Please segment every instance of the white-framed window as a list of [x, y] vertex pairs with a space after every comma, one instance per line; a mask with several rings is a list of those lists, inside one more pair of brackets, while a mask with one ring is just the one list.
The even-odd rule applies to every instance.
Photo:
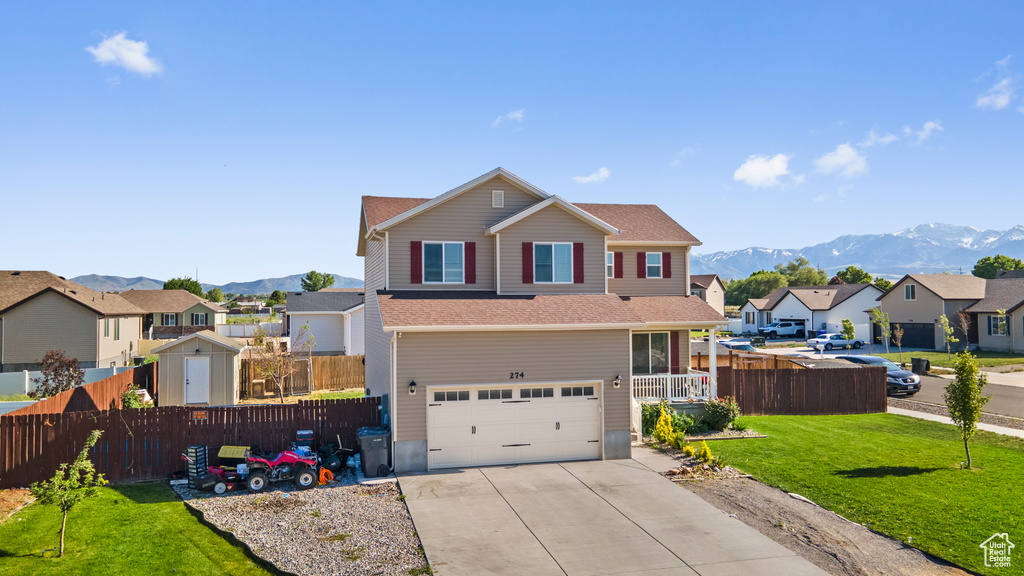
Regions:
[[669, 333], [665, 332], [656, 332], [654, 333], [633, 333], [632, 338], [632, 368], [633, 374], [652, 374], [667, 373], [669, 369], [670, 344]]
[[765, 320], [766, 324], [768, 324], [772, 323], [773, 319], [773, 317], [772, 312], [765, 312]]
[[120, 318], [115, 318], [114, 325], [114, 339], [115, 341], [119, 340], [120, 336]]
[[573, 283], [573, 243], [534, 243], [534, 283]]
[[162, 313], [162, 326], [176, 326], [176, 314], [170, 313]]
[[646, 252], [646, 278], [662, 278], [662, 252]]
[[610, 279], [614, 277], [614, 268], [615, 270], [614, 261], [614, 252], [606, 252], [606, 277]]
[[690, 294], [691, 296], [695, 296], [703, 298], [702, 291], [698, 289], [691, 289]]
[[104, 322], [104, 337], [109, 337], [110, 335], [110, 319], [105, 317]]
[[207, 313], [192, 313], [191, 318], [191, 322], [193, 326], [207, 326]]
[[745, 312], [745, 317], [744, 324], [755, 324], [756, 320], [756, 312], [752, 312], [748, 311], [749, 312]]
[[905, 294], [905, 300], [911, 301], [916, 300], [916, 285], [912, 284], [908, 284], [904, 286]]
[[1007, 331], [1008, 325], [1007, 320], [1007, 316], [992, 315], [990, 317], [991, 331], [991, 335], [998, 335], [1003, 336], [1007, 335]]
[[464, 283], [464, 242], [423, 242], [423, 283]]

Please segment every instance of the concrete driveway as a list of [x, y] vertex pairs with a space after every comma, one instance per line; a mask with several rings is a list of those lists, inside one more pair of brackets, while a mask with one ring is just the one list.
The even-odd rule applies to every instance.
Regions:
[[634, 460], [594, 461], [463, 469], [399, 477], [400, 485], [428, 559], [435, 575], [633, 575], [776, 575], [795, 576], [827, 574], [810, 563], [653, 471], [669, 467], [671, 460], [647, 449], [634, 447]]

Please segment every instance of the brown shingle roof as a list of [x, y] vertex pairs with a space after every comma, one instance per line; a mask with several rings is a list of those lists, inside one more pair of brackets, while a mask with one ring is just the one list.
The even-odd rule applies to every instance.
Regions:
[[698, 275], [692, 275], [692, 273], [690, 277], [691, 285], [696, 285], [707, 290], [711, 285], [718, 276], [716, 274]]
[[1024, 304], [1024, 279], [1012, 278], [1001, 278], [1003, 279], [987, 280], [984, 298], [967, 308], [970, 312], [994, 313], [999, 310], [1012, 311]]
[[[911, 279], [931, 291], [944, 300], [979, 300], [985, 297], [985, 279], [971, 275], [933, 274], [914, 274], [908, 275], [904, 279]], [[902, 284], [902, 280], [896, 284]]]
[[698, 240], [656, 205], [624, 204], [604, 204], [574, 203], [574, 205], [620, 230], [620, 234], [613, 238], [609, 238], [609, 242], [687, 242], [699, 244]]
[[414, 208], [430, 200], [426, 198], [377, 197], [375, 196], [363, 196], [362, 200], [368, 228], [372, 228], [385, 221]]
[[125, 299], [134, 304], [147, 313], [181, 313], [195, 305], [201, 303], [215, 312], [225, 312], [224, 308], [215, 303], [201, 298], [185, 290], [130, 290], [120, 294]]
[[389, 330], [397, 327], [506, 326], [636, 325], [642, 322], [629, 306], [614, 294], [524, 295], [498, 295], [493, 292], [463, 291], [383, 291], [377, 293], [384, 329]]
[[634, 296], [620, 298], [646, 323], [726, 323], [726, 319], [703, 300], [695, 296]]
[[0, 312], [3, 312], [27, 299], [48, 289], [65, 296], [103, 315], [141, 315], [143, 311], [128, 301], [118, 295], [100, 293], [46, 271], [8, 271], [0, 271]]

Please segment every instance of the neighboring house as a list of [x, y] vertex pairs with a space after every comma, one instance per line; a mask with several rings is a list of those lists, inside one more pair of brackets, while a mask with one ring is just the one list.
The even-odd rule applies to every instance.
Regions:
[[[797, 320], [803, 321], [808, 334], [823, 331], [831, 333], [842, 332], [842, 319], [849, 319], [854, 325], [856, 339], [868, 342], [871, 338], [871, 329], [869, 309], [876, 305], [876, 299], [882, 294], [882, 290], [869, 283], [857, 284], [843, 284], [816, 286], [779, 287], [762, 299], [751, 299], [740, 309], [744, 319], [744, 332], [756, 333], [757, 329], [775, 321]], [[760, 321], [755, 325], [747, 321], [753, 319]]]
[[0, 271], [0, 371], [7, 372], [39, 369], [37, 362], [50, 350], [60, 349], [78, 360], [83, 368], [101, 368], [130, 365], [141, 335], [142, 310], [117, 294], [99, 293], [46, 271]]
[[719, 277], [715, 274], [710, 274], [706, 275], [691, 275], [690, 284], [690, 294], [699, 297], [707, 303], [720, 314], [724, 315], [725, 301], [725, 288]]
[[152, 350], [159, 356], [157, 381], [159, 382], [157, 402], [159, 406], [212, 406], [237, 404], [240, 396], [240, 356], [247, 346], [239, 340], [218, 334], [214, 331], [204, 330], [169, 342]]
[[216, 331], [216, 324], [225, 324], [227, 311], [218, 304], [199, 297], [185, 290], [128, 290], [120, 295], [144, 311], [143, 324], [143, 337], [149, 339], [173, 339], [203, 330]]
[[[971, 315], [973, 322], [971, 332], [977, 332], [976, 341], [980, 349], [994, 351], [1012, 350], [1016, 352], [1024, 352], [1024, 279], [1011, 276], [1003, 276], [996, 279], [986, 281], [985, 297], [967, 308], [967, 312]], [[960, 343], [953, 345], [954, 350], [962, 345], [963, 339]]]
[[[302, 348], [304, 344], [298, 340], [301, 335], [312, 342], [311, 350], [313, 355], [360, 355], [364, 353], [364, 293], [360, 291], [323, 289], [317, 292], [287, 292], [286, 329], [291, 338], [291, 346], [293, 350]], [[303, 326], [308, 326], [305, 335], [301, 334]]]
[[[891, 328], [902, 327], [904, 333], [901, 342], [902, 347], [945, 350], [944, 336], [939, 325], [940, 316], [945, 315], [952, 326], [956, 329], [958, 338], [964, 342], [964, 337], [958, 323], [958, 311], [970, 307], [985, 297], [987, 280], [970, 275], [932, 274], [914, 274], [904, 276], [887, 292], [880, 296], [876, 304], [881, 311], [888, 314]], [[966, 337], [967, 343], [978, 343], [977, 320], [972, 317], [972, 327]], [[879, 329], [875, 327], [875, 334], [880, 340]]]
[[688, 374], [689, 329], [714, 329], [727, 323], [723, 316], [689, 292], [689, 253], [700, 242], [655, 205], [573, 204], [547, 193], [500, 168], [434, 198], [363, 197], [357, 255], [365, 257], [366, 385], [372, 395], [389, 395], [387, 416], [392, 426], [393, 460], [397, 472], [461, 466], [567, 460], [630, 458], [631, 430], [640, 411], [631, 391], [650, 387], [705, 399], [715, 392], [710, 375]]

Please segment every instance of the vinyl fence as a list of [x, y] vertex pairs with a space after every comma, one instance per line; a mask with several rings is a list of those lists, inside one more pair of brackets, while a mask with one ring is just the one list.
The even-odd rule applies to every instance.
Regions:
[[718, 370], [717, 390], [719, 397], [734, 396], [743, 414], [756, 415], [784, 415], [851, 414], [885, 412], [887, 408], [886, 387], [886, 371], [884, 367], [868, 366], [858, 366], [846, 368], [748, 370], [723, 367]]
[[156, 386], [156, 362], [147, 365], [127, 370], [97, 382], [86, 384], [34, 403], [9, 414], [14, 415], [37, 414], [52, 414], [66, 412], [78, 412], [121, 408], [121, 395], [131, 386], [149, 390], [151, 394], [155, 394]]
[[59, 464], [73, 461], [91, 431], [97, 429], [104, 431], [93, 453], [94, 466], [112, 482], [126, 482], [165, 479], [174, 472], [186, 468], [180, 456], [187, 446], [200, 444], [210, 446], [211, 463], [216, 463], [216, 453], [221, 445], [259, 446], [265, 450], [283, 450], [295, 439], [296, 430], [313, 430], [316, 442], [324, 442], [340, 436], [343, 446], [356, 448], [355, 432], [359, 427], [380, 425], [380, 398], [363, 398], [344, 400], [306, 401], [290, 405], [270, 405], [209, 408], [166, 407], [137, 410], [119, 410], [0, 416], [0, 488], [24, 486], [51, 477]]
[[[27, 394], [36, 388], [34, 380], [42, 376], [41, 371], [21, 371], [17, 372], [0, 373], [0, 395]], [[88, 384], [102, 380], [131, 369], [130, 367], [109, 367], [107, 368], [98, 368], [84, 369], [84, 377], [83, 384]]]

